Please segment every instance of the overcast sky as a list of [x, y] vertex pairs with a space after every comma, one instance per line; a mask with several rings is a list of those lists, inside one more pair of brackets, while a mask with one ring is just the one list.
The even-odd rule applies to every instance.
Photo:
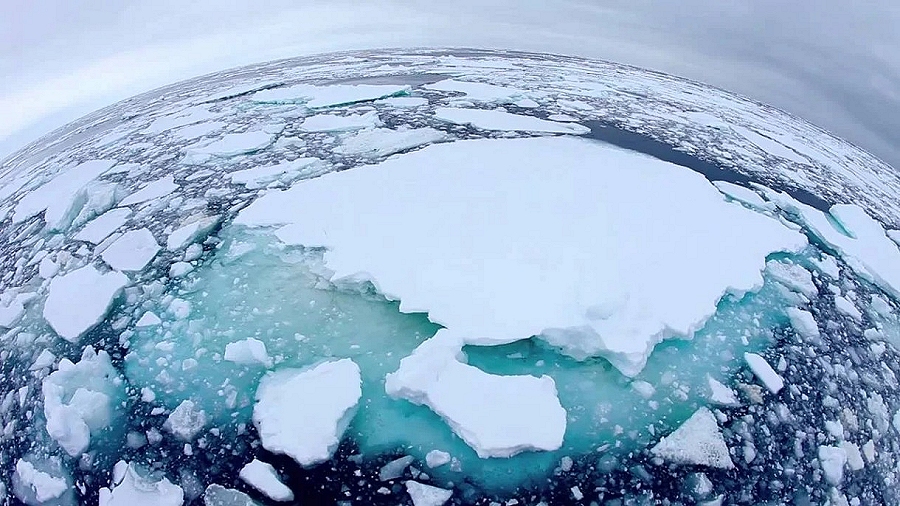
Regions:
[[900, 168], [900, 19], [900, 1], [875, 0], [850, 3], [834, 0], [795, 2], [780, 0], [446, 0], [368, 1], [204, 0], [189, 2], [178, 0], [1, 0], [0, 5], [0, 158], [58, 126], [110, 103], [165, 84], [237, 65], [333, 50], [410, 46], [467, 46], [543, 51], [607, 59], [684, 76], [734, 91], [792, 112], [849, 140]]

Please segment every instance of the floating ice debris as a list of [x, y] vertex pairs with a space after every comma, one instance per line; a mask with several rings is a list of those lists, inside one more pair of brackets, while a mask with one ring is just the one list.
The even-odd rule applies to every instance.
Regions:
[[120, 206], [127, 206], [161, 198], [168, 195], [177, 189], [180, 186], [174, 182], [174, 178], [170, 175], [144, 185], [141, 189], [131, 194], [119, 203]]
[[426, 105], [428, 104], [428, 99], [421, 97], [392, 97], [375, 101], [376, 104], [385, 104], [393, 107], [406, 108], [414, 108]]
[[243, 467], [240, 471], [239, 475], [241, 479], [274, 501], [291, 501], [295, 498], [293, 492], [286, 486], [281, 481], [275, 468], [270, 464], [254, 459]]
[[[272, 372], [263, 377], [256, 392], [256, 404], [253, 411], [253, 420], [258, 430], [263, 447], [271, 452], [288, 455], [303, 466], [309, 466], [329, 459], [337, 447], [343, 433], [349, 424], [361, 395], [361, 382], [359, 367], [350, 358], [323, 363], [306, 369], [285, 369]], [[296, 429], [302, 427], [302, 431]]]
[[60, 360], [58, 370], [45, 377], [42, 386], [42, 392], [44, 399], [44, 415], [46, 419], [46, 431], [70, 456], [79, 456], [86, 451], [89, 446], [92, 435], [109, 426], [118, 414], [117, 404], [124, 399], [124, 381], [112, 365], [110, 358], [106, 351], [95, 352], [89, 345], [84, 351], [78, 363], [73, 363], [65, 358]]
[[173, 279], [177, 278], [182, 277], [187, 274], [194, 270], [194, 266], [187, 262], [175, 262], [170, 266], [169, 271], [169, 277]]
[[135, 324], [137, 328], [154, 326], [161, 324], [161, 320], [154, 312], [148, 311], [141, 316]]
[[99, 506], [181, 506], [184, 501], [184, 491], [164, 477], [157, 480], [148, 476], [141, 475], [134, 464], [121, 461], [116, 464], [113, 476], [113, 481], [109, 488], [104, 487], [99, 489]]
[[771, 260], [766, 263], [766, 273], [775, 280], [792, 290], [802, 294], [811, 299], [818, 295], [818, 289], [814, 283], [811, 273], [800, 265], [787, 261], [779, 261]]
[[251, 96], [252, 101], [267, 103], [301, 103], [310, 108], [321, 108], [352, 104], [405, 94], [409, 92], [412, 87], [405, 85], [341, 85], [317, 86], [302, 84], [298, 85], [260, 91]]
[[784, 382], [780, 375], [774, 370], [762, 356], [754, 353], [744, 353], [744, 358], [753, 373], [766, 387], [771, 393], [776, 394], [784, 387]]
[[496, 457], [510, 457], [526, 451], [543, 451], [556, 450], [561, 446], [566, 428], [566, 412], [559, 403], [555, 382], [548, 376], [504, 376], [489, 374], [475, 367], [458, 362], [455, 357], [457, 347], [441, 338], [437, 336], [424, 343], [409, 356], [403, 359], [398, 370], [387, 377], [385, 387], [389, 395], [427, 406], [440, 416], [481, 458]]
[[396, 459], [389, 462], [380, 468], [379, 473], [379, 481], [387, 481], [396, 479], [402, 477], [407, 468], [413, 463], [415, 459], [413, 456], [408, 455]]
[[184, 248], [190, 244], [203, 239], [220, 223], [222, 218], [219, 216], [212, 216], [199, 218], [184, 225], [170, 233], [166, 241], [166, 248], [170, 251], [177, 251]]
[[208, 121], [210, 122], [199, 123], [194, 125], [181, 128], [174, 132], [174, 135], [178, 138], [184, 140], [196, 139], [225, 128], [228, 124], [224, 122], [216, 121]]
[[247, 131], [249, 132], [226, 134], [219, 139], [210, 143], [201, 145], [197, 145], [186, 148], [188, 155], [194, 157], [207, 155], [208, 156], [229, 157], [256, 152], [269, 146], [274, 140], [274, 135], [260, 130]]
[[74, 239], [89, 242], [93, 244], [98, 244], [120, 228], [125, 224], [132, 213], [131, 209], [127, 208], [117, 208], [108, 211], [87, 223], [74, 237]]
[[442, 506], [452, 497], [453, 491], [444, 489], [437, 487], [420, 483], [412, 480], [405, 481], [405, 486], [414, 506]]
[[655, 387], [650, 383], [645, 381], [639, 380], [635, 380], [637, 381], [632, 381], [631, 386], [642, 398], [649, 399], [654, 395], [656, 391]]
[[191, 441], [202, 431], [207, 422], [207, 418], [206, 413], [195, 404], [192, 400], [188, 399], [183, 401], [172, 411], [163, 425], [163, 428], [184, 441]]
[[740, 403], [734, 391], [711, 376], [707, 374], [707, 380], [709, 391], [709, 399], [711, 403], [722, 406], [732, 407], [740, 405]]
[[834, 299], [835, 307], [837, 311], [849, 317], [858, 323], [862, 323], [862, 313], [856, 306], [856, 305], [845, 297], [837, 295]]
[[306, 172], [312, 173], [315, 168], [311, 166], [318, 164], [321, 160], [311, 157], [282, 162], [277, 164], [241, 170], [229, 173], [228, 176], [231, 179], [232, 183], [244, 185], [247, 189], [255, 189], [262, 188], [272, 183], [276, 182], [289, 183]]
[[[435, 145], [361, 169], [330, 173], [263, 196], [237, 214], [235, 224], [253, 226], [289, 225], [279, 230], [279, 238], [310, 247], [326, 246], [325, 260], [335, 279], [366, 271], [386, 297], [399, 300], [402, 312], [427, 311], [431, 320], [443, 324], [452, 335], [478, 343], [506, 343], [536, 335], [576, 359], [602, 355], [627, 376], [640, 372], [655, 344], [671, 336], [689, 336], [713, 314], [720, 297], [730, 292], [739, 294], [760, 288], [765, 257], [773, 251], [796, 251], [807, 245], [806, 237], [761, 214], [730, 203], [699, 173], [637, 154], [576, 138], [550, 138], [474, 140]], [[441, 230], [423, 242], [421, 230]], [[553, 177], [547, 177], [547, 167], [555, 167]], [[662, 245], [680, 243], [674, 251]]]
[[361, 155], [371, 157], [382, 157], [417, 147], [449, 139], [445, 133], [429, 127], [414, 129], [396, 130], [384, 128], [378, 128], [370, 130], [365, 130], [342, 138], [341, 145], [333, 149], [337, 153], [352, 155]]
[[261, 506], [256, 502], [246, 494], [237, 490], [229, 489], [217, 484], [213, 484], [208, 486], [203, 495], [204, 506]]
[[159, 251], [160, 247], [151, 231], [143, 228], [127, 232], [117, 239], [101, 253], [102, 259], [113, 269], [121, 271], [141, 271], [150, 263]]
[[324, 114], [308, 117], [300, 124], [300, 129], [309, 132], [337, 132], [357, 130], [368, 128], [373, 128], [381, 125], [377, 111], [372, 111], [361, 114], [353, 114], [344, 116], [329, 114]]
[[60, 230], [68, 226], [77, 214], [83, 202], [83, 190], [91, 182], [117, 163], [111, 160], [91, 160], [72, 167], [63, 169], [50, 180], [39, 187], [26, 193], [19, 201], [13, 214], [13, 223], [19, 223], [44, 211], [44, 221], [50, 229]]
[[847, 454], [843, 447], [823, 446], [818, 447], [818, 458], [824, 475], [829, 484], [836, 486], [839, 485], [843, 479], [844, 467], [847, 463]]
[[26, 299], [22, 294], [16, 295], [11, 295], [7, 296], [7, 293], [3, 293], [0, 297], [0, 328], [11, 328], [22, 318], [25, 313], [24, 303]]
[[75, 503], [71, 479], [64, 472], [62, 467], [58, 461], [42, 461], [38, 468], [31, 460], [19, 459], [15, 465], [15, 469], [12, 475], [12, 486], [14, 495], [25, 504], [33, 505], [52, 504], [59, 504], [64, 505]]
[[585, 134], [590, 132], [589, 128], [576, 123], [564, 123], [550, 121], [530, 116], [515, 114], [499, 110], [470, 109], [456, 108], [437, 108], [435, 112], [435, 117], [441, 120], [457, 124], [469, 124], [477, 128], [487, 130], [510, 131], [524, 131], [575, 134]]
[[55, 262], [48, 256], [42, 259], [39, 264], [38, 273], [39, 276], [44, 279], [49, 279], [56, 275], [60, 269], [60, 265]]
[[56, 356], [52, 352], [44, 348], [28, 369], [34, 371], [52, 367], [56, 360]]
[[701, 465], [721, 469], [733, 469], [734, 465], [730, 457], [728, 449], [720, 430], [715, 416], [710, 410], [704, 407], [697, 410], [692, 416], [673, 432], [658, 442], [651, 450], [654, 455], [679, 464]]
[[71, 342], [75, 342], [86, 332], [103, 320], [117, 295], [128, 284], [128, 279], [124, 274], [117, 272], [100, 273], [95, 267], [89, 265], [51, 279], [49, 292], [43, 307], [43, 316], [58, 335]]
[[154, 135], [169, 130], [216, 118], [218, 115], [209, 111], [204, 107], [194, 107], [171, 114], [159, 117], [153, 120], [148, 127], [141, 132], [146, 135]]
[[527, 93], [522, 90], [478, 82], [462, 81], [454, 79], [446, 79], [435, 83], [423, 85], [423, 88], [431, 90], [457, 92], [464, 93], [466, 99], [482, 102], [513, 102], [524, 97]]
[[427, 453], [425, 458], [426, 464], [429, 468], [434, 468], [442, 466], [450, 462], [451, 460], [451, 456], [449, 453], [439, 450], [432, 450]]
[[242, 340], [226, 344], [224, 355], [224, 360], [244, 365], [260, 365], [267, 368], [272, 367], [272, 360], [269, 356], [266, 349], [265, 343], [253, 337]]
[[797, 333], [801, 337], [808, 340], [820, 338], [820, 333], [817, 324], [812, 314], [808, 311], [793, 307], [786, 310], [788, 316], [792, 327]]

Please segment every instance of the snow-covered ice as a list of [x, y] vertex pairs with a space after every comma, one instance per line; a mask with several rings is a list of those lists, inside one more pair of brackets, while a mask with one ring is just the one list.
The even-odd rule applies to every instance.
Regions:
[[322, 363], [307, 369], [285, 369], [272, 372], [263, 377], [256, 392], [256, 404], [253, 410], [253, 420], [258, 430], [263, 447], [272, 452], [288, 455], [303, 466], [309, 466], [329, 459], [335, 450], [354, 413], [362, 393], [359, 367], [350, 358]]
[[221, 216], [210, 216], [195, 219], [171, 232], [166, 239], [166, 248], [170, 251], [177, 251], [186, 247], [194, 242], [205, 238], [221, 221]]
[[120, 461], [116, 465], [111, 486], [101, 488], [99, 492], [99, 506], [181, 506], [184, 501], [184, 491], [165, 477], [157, 479], [144, 475], [131, 463]]
[[481, 458], [496, 457], [510, 457], [526, 451], [557, 450], [562, 444], [567, 424], [565, 411], [559, 402], [554, 380], [548, 376], [537, 377], [528, 375], [508, 376], [494, 375], [455, 360], [458, 348], [436, 337], [424, 343], [409, 356], [403, 359], [398, 370], [387, 377], [384, 387], [389, 395], [427, 406], [440, 416]]
[[486, 130], [511, 131], [523, 131], [572, 134], [583, 134], [591, 132], [589, 128], [576, 123], [565, 123], [550, 121], [530, 116], [511, 113], [501, 110], [471, 109], [443, 107], [435, 110], [435, 117], [441, 120], [457, 124], [469, 125]]
[[287, 486], [283, 484], [274, 467], [270, 464], [254, 459], [243, 467], [239, 473], [241, 479], [274, 501], [292, 501], [294, 498], [294, 494]]
[[114, 232], [121, 228], [125, 224], [132, 213], [131, 209], [127, 208], [117, 208], [110, 210], [88, 222], [74, 237], [74, 239], [89, 242], [93, 244], [99, 244]]
[[786, 310], [789, 319], [792, 327], [798, 334], [805, 339], [817, 339], [820, 335], [818, 325], [813, 316], [810, 312], [802, 309], [791, 307]]
[[448, 139], [447, 134], [435, 129], [426, 127], [413, 129], [399, 130], [384, 128], [377, 128], [369, 130], [365, 130], [343, 137], [339, 146], [333, 150], [337, 153], [352, 155], [361, 155], [369, 157], [379, 157], [391, 155], [402, 151]]
[[65, 358], [60, 360], [58, 369], [45, 378], [42, 385], [47, 432], [70, 456], [79, 456], [88, 449], [92, 435], [108, 427], [119, 414], [118, 404], [124, 399], [124, 380], [114, 368], [106, 351], [95, 352], [89, 345], [84, 351], [79, 362], [73, 363]]
[[414, 506], [441, 506], [447, 502], [453, 495], [453, 491], [444, 489], [438, 487], [417, 482], [412, 480], [405, 481], [405, 486]]
[[29, 460], [20, 459], [16, 463], [13, 473], [13, 490], [16, 496], [25, 503], [37, 505], [46, 504], [73, 504], [72, 497], [66, 498], [67, 492], [71, 495], [71, 483], [64, 477], [39, 469]]
[[391, 97], [384, 99], [378, 100], [374, 103], [389, 105], [393, 107], [406, 108], [414, 108], [423, 106], [428, 104], [428, 99], [421, 97]]
[[377, 112], [373, 111], [361, 114], [353, 114], [344, 116], [329, 114], [323, 114], [307, 117], [300, 125], [301, 130], [309, 132], [336, 132], [349, 131], [375, 127], [381, 125]]
[[204, 429], [208, 421], [205, 411], [198, 407], [194, 401], [188, 399], [181, 402], [168, 416], [163, 426], [168, 431], [177, 437], [184, 441], [191, 441]]
[[433, 468], [443, 466], [451, 461], [451, 456], [449, 453], [439, 450], [430, 450], [426, 455], [426, 464], [429, 468]]
[[744, 356], [745, 361], [753, 373], [771, 393], [776, 394], [784, 387], [784, 381], [781, 377], [769, 364], [762, 356], [754, 353], [745, 353]]
[[733, 407], [741, 404], [733, 390], [711, 376], [707, 374], [707, 380], [709, 391], [709, 399], [711, 403], [722, 406], [726, 406]]
[[121, 206], [127, 206], [137, 204], [167, 196], [180, 187], [174, 180], [173, 176], [169, 175], [155, 181], [148, 183], [141, 188], [124, 199], [118, 204]]
[[70, 342], [75, 342], [86, 332], [103, 320], [117, 295], [129, 282], [127, 276], [115, 271], [102, 273], [93, 266], [89, 265], [51, 279], [42, 314], [56, 333]]
[[303, 84], [260, 91], [251, 96], [252, 101], [267, 103], [301, 103], [310, 108], [321, 108], [345, 105], [407, 94], [411, 88], [407, 85], [341, 85], [319, 86]]
[[699, 465], [723, 469], [730, 469], [734, 468], [728, 449], [718, 425], [715, 415], [708, 408], [700, 408], [692, 416], [673, 432], [660, 440], [651, 450], [654, 455], [676, 463], [683, 464]]
[[229, 343], [226, 345], [224, 353], [224, 360], [243, 365], [255, 365], [268, 368], [272, 366], [272, 360], [268, 354], [266, 348], [265, 343], [253, 337]]
[[251, 153], [263, 149], [271, 144], [274, 140], [274, 135], [262, 130], [253, 130], [245, 132], [225, 134], [221, 138], [210, 143], [195, 146], [187, 149], [188, 157], [201, 157], [205, 155], [209, 156], [228, 157]]
[[150, 230], [145, 228], [137, 229], [125, 233], [108, 246], [101, 254], [102, 259], [113, 269], [121, 271], [141, 271], [152, 261], [161, 248]]
[[44, 211], [44, 221], [52, 230], [61, 230], [68, 226], [75, 217], [83, 203], [83, 192], [87, 185], [117, 163], [113, 160], [91, 160], [77, 165], [73, 167], [61, 169], [59, 173], [50, 180], [39, 187], [26, 193], [16, 205], [13, 215], [13, 223], [19, 223]]
[[[627, 376], [638, 374], [656, 343], [668, 337], [689, 337], [714, 312], [717, 301], [728, 292], [739, 294], [760, 288], [766, 255], [774, 251], [797, 251], [807, 244], [805, 236], [747, 208], [728, 203], [706, 179], [690, 170], [601, 144], [572, 138], [534, 138], [530, 139], [465, 141], [436, 145], [365, 168], [327, 174], [263, 196], [238, 214], [235, 224], [253, 226], [285, 225], [278, 233], [280, 239], [310, 247], [326, 246], [326, 263], [337, 279], [363, 272], [405, 312], [427, 311], [430, 319], [447, 327], [444, 333], [474, 344], [505, 343], [537, 335], [575, 358], [603, 355]], [[422, 230], [440, 231], [423, 237]]]
[[502, 103], [506, 102], [511, 103], [526, 96], [526, 91], [485, 83], [475, 82], [452, 79], [446, 79], [432, 84], [428, 84], [422, 87], [431, 90], [440, 91], [459, 92], [464, 94], [466, 99], [482, 102], [498, 102]]
[[823, 445], [818, 448], [818, 457], [822, 470], [827, 481], [832, 485], [837, 486], [843, 481], [844, 468], [847, 463], [847, 454], [844, 448], [839, 446], [827, 446]]
[[262, 188], [274, 182], [279, 181], [283, 183], [289, 183], [305, 173], [312, 173], [321, 160], [311, 157], [307, 157], [289, 161], [284, 161], [276, 164], [235, 171], [227, 174], [233, 183], [243, 185], [249, 189], [255, 189]]
[[251, 497], [240, 491], [227, 488], [217, 484], [212, 484], [207, 487], [203, 494], [203, 500], [204, 506], [260, 506], [258, 502], [253, 501]]

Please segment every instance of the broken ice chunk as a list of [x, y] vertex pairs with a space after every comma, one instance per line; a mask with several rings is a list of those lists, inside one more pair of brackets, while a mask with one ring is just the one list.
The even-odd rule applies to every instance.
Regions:
[[362, 394], [359, 368], [350, 358], [327, 362], [305, 369], [286, 369], [268, 373], [261, 381], [257, 390], [253, 416], [263, 447], [274, 453], [286, 454], [303, 466], [308, 466], [330, 459], [355, 412], [357, 404]]
[[834, 301], [835, 307], [837, 311], [849, 317], [858, 323], [862, 322], [862, 312], [857, 308], [853, 302], [842, 296], [835, 296]]
[[273, 466], [267, 463], [254, 459], [243, 467], [239, 473], [241, 479], [274, 501], [291, 501], [295, 498], [293, 492], [281, 482], [277, 472]]
[[392, 107], [407, 108], [414, 108], [426, 105], [428, 104], [428, 99], [421, 97], [389, 97], [391, 98], [381, 99], [374, 102], [377, 104], [384, 104]]
[[249, 154], [264, 149], [274, 142], [275, 135], [259, 130], [245, 132], [226, 134], [219, 139], [207, 144], [191, 146], [186, 149], [187, 155], [198, 159], [204, 156], [231, 157], [245, 154]]
[[305, 172], [313, 173], [314, 169], [313, 165], [322, 161], [317, 158], [310, 157], [306, 158], [301, 158], [291, 161], [281, 162], [277, 164], [235, 171], [227, 174], [233, 183], [243, 185], [249, 189], [255, 189], [262, 188], [277, 181], [284, 183], [288, 183], [299, 177]]
[[714, 181], [713, 184], [724, 194], [733, 199], [748, 205], [752, 208], [762, 210], [775, 208], [774, 204], [768, 203], [756, 192], [748, 188], [725, 181]]
[[24, 503], [29, 505], [58, 504], [63, 505], [74, 504], [72, 481], [57, 458], [49, 460], [34, 460], [30, 458], [21, 458], [16, 462], [14, 471], [12, 475], [12, 489], [15, 496]]
[[207, 422], [207, 418], [206, 413], [195, 404], [192, 400], [188, 399], [183, 401], [173, 410], [162, 427], [167, 430], [177, 437], [185, 441], [190, 441], [194, 439], [205, 426]]
[[426, 455], [426, 465], [430, 468], [434, 468], [439, 467], [448, 463], [451, 461], [451, 456], [449, 453], [439, 450], [430, 450]]
[[426, 405], [443, 419], [481, 458], [498, 457], [510, 457], [526, 451], [550, 451], [558, 449], [562, 444], [567, 422], [566, 413], [559, 401], [554, 380], [548, 376], [537, 377], [528, 375], [510, 376], [494, 375], [455, 360], [456, 349], [437, 336], [422, 344], [409, 356], [401, 360], [400, 368], [387, 376], [385, 388], [390, 397], [406, 399], [416, 404]]
[[77, 240], [89, 242], [93, 244], [99, 244], [110, 235], [121, 227], [126, 223], [132, 212], [129, 208], [118, 208], [108, 211], [87, 223], [73, 238]]
[[42, 385], [47, 432], [70, 456], [78, 456], [88, 449], [92, 435], [109, 426], [118, 413], [117, 409], [124, 396], [124, 380], [112, 365], [110, 358], [106, 351], [95, 352], [89, 345], [84, 351], [78, 363], [73, 363], [65, 358], [60, 360], [58, 369], [44, 379]]
[[776, 372], [762, 356], [754, 353], [744, 353], [744, 359], [754, 374], [766, 387], [771, 393], [776, 394], [784, 387], [784, 382], [780, 375]]
[[200, 240], [207, 236], [221, 221], [221, 216], [213, 216], [211, 217], [202, 217], [184, 225], [170, 233], [166, 242], [166, 248], [170, 251], [177, 251], [196, 241]]
[[457, 124], [469, 124], [477, 128], [487, 130], [510, 131], [526, 131], [552, 133], [585, 134], [590, 132], [590, 128], [576, 123], [564, 123], [550, 121], [530, 116], [515, 114], [499, 110], [470, 109], [454, 108], [437, 108], [434, 114], [437, 119]]
[[225, 348], [224, 360], [244, 365], [261, 365], [267, 368], [272, 367], [272, 360], [267, 352], [265, 343], [255, 338], [250, 337], [240, 341], [228, 343]]
[[844, 466], [847, 464], [847, 454], [843, 447], [823, 446], [818, 447], [818, 458], [824, 475], [829, 484], [836, 486], [839, 485], [843, 479]]
[[710, 375], [707, 375], [707, 381], [709, 389], [709, 398], [712, 403], [722, 406], [734, 407], [741, 405], [734, 391], [733, 390], [717, 380]]
[[75, 217], [84, 201], [83, 190], [88, 184], [113, 166], [117, 162], [109, 160], [91, 160], [61, 171], [49, 181], [37, 188], [25, 194], [17, 204], [13, 216], [13, 223], [19, 223], [44, 211], [44, 222], [52, 229], [59, 230], [67, 226]]
[[93, 266], [89, 265], [54, 278], [50, 283], [48, 295], [43, 308], [43, 316], [58, 335], [71, 342], [77, 341], [81, 335], [92, 328], [104, 318], [116, 296], [128, 282], [128, 278], [123, 274], [115, 271], [102, 274]]
[[453, 494], [452, 490], [448, 490], [433, 486], [420, 483], [415, 481], [410, 480], [405, 482], [405, 486], [414, 506], [441, 506], [449, 500]]
[[697, 410], [692, 416], [673, 432], [661, 440], [651, 449], [651, 453], [659, 457], [681, 464], [701, 465], [721, 469], [733, 469], [734, 465], [714, 414], [708, 409], [704, 407]]
[[121, 461], [116, 466], [116, 471], [113, 475], [113, 482], [109, 488], [104, 487], [99, 490], [99, 506], [181, 506], [184, 501], [184, 491], [164, 477], [156, 478], [144, 475], [136, 469], [134, 464]]
[[135, 324], [135, 326], [139, 328], [144, 327], [148, 327], [158, 325], [161, 323], [161, 319], [154, 313], [150, 311], [147, 311], [141, 316]]
[[174, 181], [174, 177], [170, 175], [144, 185], [140, 190], [131, 194], [119, 203], [120, 206], [127, 206], [161, 198], [168, 195], [180, 187]]
[[208, 486], [203, 495], [204, 506], [261, 506], [254, 501], [246, 494], [237, 490], [229, 489], [217, 484], [213, 484]]
[[300, 129], [307, 132], [337, 132], [357, 130], [368, 128], [373, 128], [381, 125], [377, 111], [372, 111], [364, 114], [342, 116], [330, 114], [324, 114], [308, 117], [300, 124]]
[[442, 91], [448, 91], [464, 93], [466, 98], [470, 100], [482, 102], [499, 102], [501, 103], [510, 102], [523, 98], [526, 92], [522, 90], [485, 83], [466, 81], [462, 81], [454, 79], [447, 79], [431, 84], [424, 85], [423, 88], [431, 90]]
[[766, 263], [766, 273], [774, 279], [794, 291], [801, 293], [811, 299], [818, 295], [818, 289], [814, 283], [810, 272], [801, 266], [787, 261], [779, 261], [771, 260]]
[[141, 271], [149, 264], [161, 248], [150, 230], [143, 228], [127, 232], [120, 237], [101, 253], [102, 259], [113, 269], [121, 271]]
[[11, 328], [25, 315], [25, 308], [21, 296], [17, 296], [7, 295], [15, 292], [7, 292], [0, 296], [0, 328]]
[[352, 155], [360, 155], [370, 157], [383, 157], [420, 146], [450, 139], [445, 133], [429, 127], [401, 130], [396, 130], [385, 128], [378, 128], [370, 130], [366, 130], [342, 138], [341, 145], [334, 149], [336, 153]]
[[786, 310], [788, 316], [792, 327], [797, 333], [801, 337], [808, 340], [813, 340], [820, 337], [818, 326], [812, 314], [808, 311], [793, 307]]

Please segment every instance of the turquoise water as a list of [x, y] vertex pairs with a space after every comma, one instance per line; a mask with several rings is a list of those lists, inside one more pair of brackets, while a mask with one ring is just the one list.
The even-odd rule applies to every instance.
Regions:
[[[325, 359], [350, 357], [361, 367], [364, 395], [348, 433], [365, 457], [398, 451], [421, 458], [433, 448], [450, 452], [459, 463], [428, 471], [443, 483], [467, 477], [490, 489], [509, 488], [546, 477], [564, 455], [575, 456], [596, 452], [613, 456], [647, 446], [685, 420], [698, 406], [707, 405], [707, 374], [728, 385], [742, 364], [743, 351], [763, 352], [772, 341], [772, 329], [786, 325], [784, 290], [768, 279], [759, 293], [720, 300], [717, 312], [691, 341], [669, 341], [657, 347], [643, 372], [632, 382], [600, 358], [581, 362], [560, 355], [531, 339], [503, 346], [465, 348], [469, 363], [493, 374], [547, 374], [555, 379], [561, 402], [568, 412], [568, 427], [563, 448], [555, 452], [527, 453], [508, 459], [481, 459], [429, 409], [384, 395], [384, 376], [397, 368], [400, 360], [439, 329], [423, 314], [400, 314], [397, 302], [387, 302], [367, 286], [336, 288], [321, 277], [321, 251], [283, 249], [271, 236], [225, 228], [220, 249], [212, 258], [155, 303], [164, 321], [161, 326], [138, 330], [130, 341], [130, 353], [125, 360], [127, 377], [133, 387], [151, 389], [157, 402], [171, 409], [189, 397], [205, 410], [210, 420], [208, 426], [237, 434], [250, 420], [256, 385], [266, 370], [262, 365], [240, 365], [222, 360], [227, 343], [251, 337], [263, 341], [277, 368], [307, 366]], [[165, 306], [172, 296], [190, 303], [191, 313], [182, 321], [165, 314]], [[637, 388], [633, 382], [648, 382], [654, 389]]]

